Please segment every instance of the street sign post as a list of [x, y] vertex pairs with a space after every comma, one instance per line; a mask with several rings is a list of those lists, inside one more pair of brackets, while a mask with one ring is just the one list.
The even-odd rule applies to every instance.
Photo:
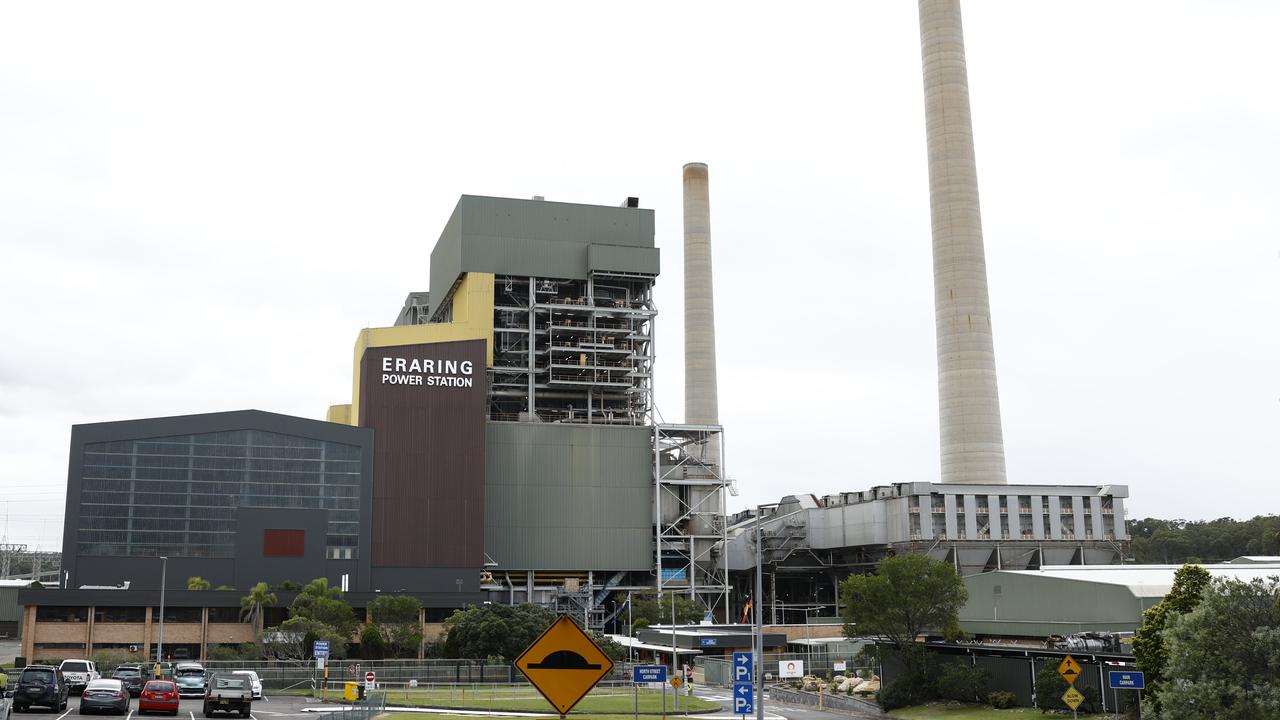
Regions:
[[639, 665], [633, 667], [633, 682], [638, 684], [645, 683], [665, 683], [667, 678], [667, 667], [662, 665]]
[[365, 686], [366, 691], [374, 690], [376, 686], [376, 677], [375, 672], [371, 670], [366, 672], [364, 676]]
[[1108, 686], [1113, 689], [1127, 689], [1140, 690], [1145, 688], [1145, 682], [1144, 673], [1140, 671], [1109, 671], [1108, 674], [1109, 681]]
[[754, 712], [753, 694], [754, 689], [752, 683], [734, 683], [733, 688], [733, 713], [743, 715], [749, 714]]
[[597, 683], [612, 671], [614, 663], [569, 616], [561, 616], [516, 659], [516, 667], [562, 716], [567, 714]]
[[328, 657], [330, 653], [330, 642], [327, 640], [313, 640], [313, 656], [318, 658], [321, 657]]
[[1077, 717], [1077, 709], [1079, 705], [1085, 698], [1074, 686], [1074, 682], [1081, 674], [1082, 668], [1072, 656], [1067, 655], [1058, 666], [1057, 671], [1068, 684], [1068, 689], [1060, 699], [1073, 711], [1073, 718]]
[[1073, 684], [1075, 680], [1082, 672], [1082, 668], [1072, 656], [1068, 655], [1063, 660], [1057, 668], [1058, 673], [1070, 684]]
[[1077, 690], [1074, 686], [1069, 686], [1068, 690], [1064, 693], [1061, 699], [1069, 708], [1073, 710], [1073, 714], [1084, 699], [1084, 695]]
[[[1131, 671], [1108, 671], [1108, 687], [1113, 690], [1113, 706], [1118, 709], [1118, 691], [1122, 689], [1139, 691], [1145, 689], [1145, 677], [1143, 672], [1135, 670]], [[1141, 711], [1141, 697], [1138, 698], [1139, 714]]]
[[755, 712], [754, 697], [754, 661], [753, 654], [749, 652], [735, 652], [732, 657], [733, 707], [733, 713], [743, 715]]

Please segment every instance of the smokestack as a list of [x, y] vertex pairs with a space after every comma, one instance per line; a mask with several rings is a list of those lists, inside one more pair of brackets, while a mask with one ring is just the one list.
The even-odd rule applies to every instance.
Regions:
[[934, 263], [941, 447], [941, 479], [942, 483], [1007, 484], [980, 214], [966, 66], [959, 0], [919, 0]]
[[[711, 244], [710, 238], [708, 167], [702, 163], [690, 163], [683, 166], [685, 347], [685, 422], [691, 424], [719, 424], [718, 409]], [[718, 452], [713, 452], [711, 459], [718, 462]]]

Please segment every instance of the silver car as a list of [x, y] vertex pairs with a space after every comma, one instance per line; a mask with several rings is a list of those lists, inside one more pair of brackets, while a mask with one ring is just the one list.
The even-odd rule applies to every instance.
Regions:
[[98, 679], [89, 681], [82, 694], [79, 710], [79, 714], [87, 714], [91, 712], [112, 712], [123, 715], [128, 713], [130, 709], [130, 696], [122, 681], [115, 679]]

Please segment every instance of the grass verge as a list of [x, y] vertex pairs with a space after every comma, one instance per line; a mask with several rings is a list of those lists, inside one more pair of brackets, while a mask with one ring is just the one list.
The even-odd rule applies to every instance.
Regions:
[[[390, 689], [387, 693], [387, 704], [497, 711], [536, 712], [554, 712], [553, 707], [532, 687], [485, 687], [471, 688], [456, 686], [451, 688]], [[630, 715], [637, 711], [648, 714], [672, 712], [672, 694], [648, 690], [640, 691], [638, 699], [632, 690], [621, 688], [597, 688], [580, 701], [573, 711], [575, 717], [585, 713], [596, 713], [604, 715]], [[720, 710], [720, 703], [684, 695], [679, 698], [679, 710], [697, 713]], [[308, 689], [298, 693], [282, 692], [278, 694], [294, 694], [311, 695]], [[340, 699], [340, 695], [333, 693], [328, 696], [332, 700]]]

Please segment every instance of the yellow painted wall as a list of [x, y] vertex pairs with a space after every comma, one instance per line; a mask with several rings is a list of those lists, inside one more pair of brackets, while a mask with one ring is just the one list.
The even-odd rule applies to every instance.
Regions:
[[350, 418], [351, 414], [351, 404], [342, 404], [340, 405], [331, 405], [325, 418], [329, 422], [352, 425]]
[[486, 341], [486, 366], [492, 367], [493, 356], [494, 275], [490, 273], [470, 273], [465, 274], [452, 299], [452, 321], [447, 323], [369, 328], [360, 331], [354, 348], [352, 401], [350, 405], [333, 405], [326, 416], [329, 421], [357, 425], [359, 421], [360, 366], [365, 350], [372, 347], [383, 347], [477, 339]]

